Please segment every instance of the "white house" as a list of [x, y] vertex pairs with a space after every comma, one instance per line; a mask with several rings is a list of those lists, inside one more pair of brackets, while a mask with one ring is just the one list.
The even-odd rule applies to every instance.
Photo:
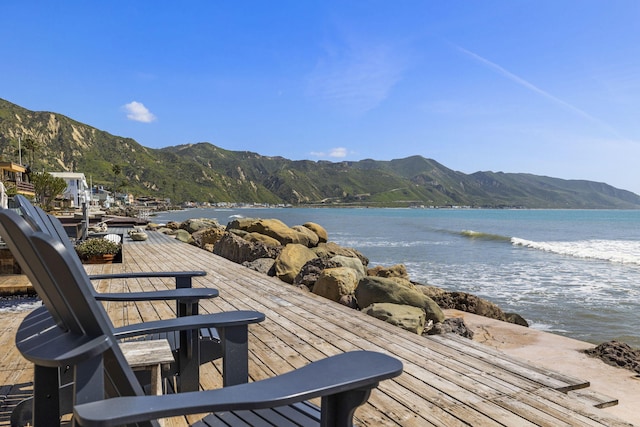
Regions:
[[68, 185], [63, 194], [63, 198], [71, 200], [71, 207], [81, 207], [83, 203], [91, 204], [91, 193], [85, 177], [84, 173], [66, 172], [49, 172], [52, 176], [64, 179]]

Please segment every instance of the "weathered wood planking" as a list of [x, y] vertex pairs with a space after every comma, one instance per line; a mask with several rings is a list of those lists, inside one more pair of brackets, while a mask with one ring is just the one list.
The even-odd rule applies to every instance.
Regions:
[[[475, 343], [465, 347], [464, 341], [442, 337], [424, 338], [404, 331], [278, 281], [188, 245], [181, 245], [155, 237], [142, 244], [126, 243], [125, 271], [200, 269], [208, 271], [208, 277], [194, 279], [194, 286], [208, 286], [220, 289], [220, 298], [201, 302], [201, 312], [241, 309], [259, 310], [267, 314], [267, 322], [250, 327], [250, 374], [253, 381], [290, 370], [326, 356], [349, 350], [364, 349], [383, 351], [401, 358], [405, 364], [405, 373], [396, 380], [383, 382], [365, 406], [358, 410], [357, 415], [362, 425], [443, 425], [628, 425], [561, 392], [588, 386], [588, 382], [532, 366]], [[219, 387], [219, 364], [215, 364], [202, 378], [202, 387]], [[164, 315], [165, 308], [139, 309], [143, 318]], [[159, 285], [156, 278], [153, 286], [173, 286], [169, 281]]]

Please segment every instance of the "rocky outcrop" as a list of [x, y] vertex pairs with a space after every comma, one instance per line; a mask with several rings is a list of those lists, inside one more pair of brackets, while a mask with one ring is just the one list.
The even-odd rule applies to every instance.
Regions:
[[311, 290], [319, 278], [322, 271], [326, 269], [339, 267], [342, 265], [333, 260], [319, 257], [315, 257], [306, 263], [295, 278], [293, 284], [298, 285], [303, 285]]
[[346, 248], [339, 245], [333, 242], [328, 242], [326, 243], [319, 243], [317, 247], [313, 249], [317, 256], [321, 258], [332, 258], [337, 255], [340, 255], [348, 257], [357, 257], [365, 267], [369, 264], [369, 259], [357, 250], [350, 248]]
[[281, 246], [280, 242], [274, 238], [266, 235], [255, 232], [249, 232], [241, 236], [246, 240], [252, 242], [259, 242], [265, 244], [269, 246], [275, 246], [273, 247]]
[[270, 258], [260, 258], [253, 261], [246, 261], [242, 263], [242, 265], [255, 271], [271, 276], [275, 276], [275, 267], [274, 269], [275, 260]]
[[449, 292], [437, 288], [422, 286], [417, 287], [439, 305], [442, 309], [455, 309], [487, 317], [498, 320], [505, 321], [523, 326], [529, 326], [524, 318], [514, 313], [507, 314], [495, 304], [489, 301], [472, 294], [461, 292]]
[[192, 233], [193, 240], [195, 245], [199, 247], [203, 248], [207, 245], [214, 245], [221, 239], [225, 232], [223, 228], [217, 227], [210, 227], [208, 228], [202, 228]]
[[175, 238], [175, 239], [185, 243], [190, 243], [190, 244], [194, 242], [194, 240], [190, 233], [185, 230], [179, 229], [181, 230], [174, 230], [176, 231], [172, 234]]
[[189, 219], [179, 224], [180, 229], [186, 230], [188, 232], [192, 234], [200, 230], [214, 228], [222, 228], [216, 219], [206, 218], [201, 218], [197, 219]]
[[634, 349], [625, 343], [613, 340], [601, 344], [592, 349], [585, 350], [585, 353], [593, 357], [599, 358], [609, 365], [620, 367], [633, 371], [640, 374], [640, 350]]
[[474, 333], [469, 329], [461, 318], [449, 318], [444, 320], [444, 322], [433, 325], [433, 328], [427, 330], [422, 334], [432, 335], [449, 333], [453, 333], [469, 339], [473, 338]]
[[337, 267], [323, 270], [314, 285], [312, 291], [314, 294], [319, 295], [334, 301], [338, 302], [345, 296], [353, 295], [358, 283], [359, 278], [356, 270], [348, 267]]
[[285, 246], [280, 254], [276, 259], [275, 266], [275, 272], [277, 277], [281, 280], [287, 283], [292, 284], [295, 278], [306, 263], [317, 256], [315, 253], [305, 245], [296, 243], [292, 243]]
[[319, 241], [319, 243], [324, 243], [328, 242], [328, 234], [325, 228], [321, 226], [318, 224], [311, 222], [307, 222], [302, 225], [315, 233], [318, 237]]
[[426, 317], [425, 312], [422, 308], [406, 305], [402, 305], [390, 303], [374, 303], [362, 310], [364, 313], [414, 333], [421, 335], [425, 329]]
[[389, 278], [394, 277], [406, 279], [408, 280], [409, 278], [406, 268], [403, 264], [399, 264], [389, 267], [377, 266], [373, 268], [368, 270], [367, 273], [370, 276], [382, 277]]
[[300, 225], [297, 225], [290, 228], [304, 235], [308, 238], [308, 242], [307, 246], [311, 248], [317, 246], [319, 242], [319, 238], [317, 234], [308, 228], [305, 227]]
[[526, 321], [516, 314], [507, 314], [494, 304], [470, 294], [446, 291], [442, 289], [411, 282], [405, 265], [379, 266], [368, 268], [369, 259], [357, 250], [341, 246], [329, 240], [327, 232], [322, 226], [311, 222], [291, 227], [276, 219], [237, 218], [230, 222], [223, 228], [214, 220], [200, 219], [168, 224], [162, 229], [164, 233], [175, 235], [177, 239], [189, 242], [239, 264], [297, 286], [333, 301], [364, 312], [392, 324], [419, 334], [445, 333], [450, 332], [469, 337], [473, 336], [461, 319], [445, 319], [442, 309], [453, 308], [493, 318], [526, 325]]
[[261, 258], [277, 258], [281, 251], [281, 247], [276, 247], [257, 242], [250, 242], [240, 237], [233, 233], [225, 232], [223, 236], [214, 246], [213, 253], [240, 264], [244, 262], [251, 262]]
[[[238, 229], [246, 231], [250, 233], [253, 232], [268, 236], [278, 241], [281, 245], [296, 244], [300, 244], [307, 247], [311, 247], [311, 241], [312, 239], [308, 233], [299, 231], [288, 226], [280, 220], [274, 219], [253, 219], [244, 218], [233, 220], [228, 224], [227, 229]], [[314, 240], [317, 236], [314, 234]]]
[[355, 291], [355, 296], [360, 307], [366, 307], [375, 303], [389, 303], [412, 306], [422, 308], [425, 312], [427, 320], [431, 320], [435, 322], [442, 322], [445, 318], [444, 314], [435, 302], [417, 290], [411, 284], [403, 285], [392, 279], [386, 278], [368, 276], [360, 280]]

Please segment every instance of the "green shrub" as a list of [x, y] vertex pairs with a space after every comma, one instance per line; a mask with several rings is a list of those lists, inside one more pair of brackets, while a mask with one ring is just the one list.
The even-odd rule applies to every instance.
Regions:
[[121, 248], [121, 244], [115, 243], [109, 240], [101, 238], [91, 238], [82, 242], [75, 246], [76, 251], [81, 258], [85, 259], [94, 256], [98, 256], [108, 254], [117, 254]]

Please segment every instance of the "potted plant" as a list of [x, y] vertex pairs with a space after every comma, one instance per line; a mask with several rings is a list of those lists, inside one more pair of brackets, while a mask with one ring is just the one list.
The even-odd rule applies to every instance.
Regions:
[[102, 238], [89, 238], [76, 245], [75, 248], [80, 258], [88, 263], [111, 263], [116, 255], [121, 249], [121, 244]]

